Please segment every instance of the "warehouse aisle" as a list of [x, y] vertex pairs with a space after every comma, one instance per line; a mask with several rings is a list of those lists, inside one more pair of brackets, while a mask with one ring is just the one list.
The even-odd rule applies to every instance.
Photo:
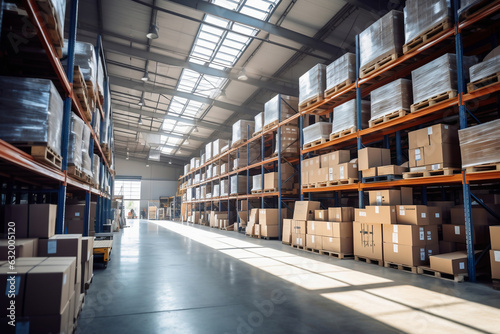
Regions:
[[152, 222], [137, 220], [128, 224], [132, 226], [116, 233], [111, 261], [107, 269], [95, 269], [94, 281], [86, 297], [84, 308], [80, 317], [77, 333], [327, 333], [345, 332], [378, 333], [449, 331], [479, 333], [496, 333], [500, 327], [500, 292], [479, 284], [458, 283], [416, 275], [349, 260], [341, 260], [299, 251], [275, 241], [250, 239], [236, 233], [171, 222]]

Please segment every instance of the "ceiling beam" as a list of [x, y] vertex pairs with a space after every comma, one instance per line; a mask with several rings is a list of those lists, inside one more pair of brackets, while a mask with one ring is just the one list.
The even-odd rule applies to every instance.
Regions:
[[[162, 154], [161, 157], [166, 158], [172, 161], [172, 165], [169, 166], [171, 166], [176, 165], [181, 167], [189, 161], [189, 158], [184, 158], [166, 155]], [[148, 163], [153, 163], [159, 164], [167, 163], [168, 165], [168, 161], [161, 160], [161, 158], [160, 157], [160, 161], [152, 160], [147, 160]], [[129, 160], [133, 160], [143, 162], [144, 164], [144, 159], [141, 159], [135, 156], [134, 156], [132, 152], [129, 157]], [[121, 153], [115, 153], [115, 156], [121, 158], [126, 159], [128, 155]]]
[[114, 76], [109, 77], [111, 85], [117, 85], [126, 88], [133, 89], [138, 91], [159, 94], [163, 94], [171, 96], [175, 96], [215, 106], [238, 113], [245, 114], [256, 115], [260, 111], [252, 109], [212, 99], [189, 93], [178, 91], [174, 89], [164, 87], [160, 87], [150, 84]]
[[140, 126], [135, 126], [128, 123], [114, 121], [112, 126], [116, 129], [120, 129], [133, 131], [154, 134], [159, 134], [167, 137], [181, 139], [190, 139], [198, 141], [204, 142], [208, 139], [207, 138], [190, 135], [180, 135], [171, 133], [166, 131], [160, 130], [157, 131], [147, 130]]
[[[206, 66], [179, 59], [132, 47], [108, 41], [106, 41], [106, 51], [113, 52], [146, 60], [154, 61], [160, 63], [192, 70], [199, 73], [238, 81], [238, 74], [227, 71], [220, 70]], [[248, 80], [244, 81], [244, 83], [258, 87], [268, 89], [277, 93], [295, 96], [298, 94], [298, 85], [294, 84], [284, 85], [275, 80], [271, 81], [265, 81], [248, 77]]]
[[[184, 147], [177, 146], [166, 144], [161, 144], [160, 146], [165, 148], [169, 148], [175, 150], [179, 149], [180, 148], [183, 150], [191, 152], [198, 152], [198, 150], [196, 150]], [[126, 128], [122, 130], [122, 127], [116, 127], [116, 125], [114, 131], [119, 133], [122, 132], [123, 134], [123, 130], [136, 131], [137, 133], [137, 130], [132, 128], [133, 129], [129, 129], [125, 127]], [[157, 132], [150, 131], [146, 130], [142, 131], [143, 130], [138, 130], [141, 132], [158, 135], [161, 135], [161, 133]], [[134, 143], [138, 143], [137, 139], [136, 141], [135, 139]], [[145, 145], [143, 146], [149, 147], [149, 145]]]
[[[168, 0], [170, 1], [202, 12], [245, 25], [253, 27], [270, 33], [277, 36], [285, 38], [300, 44], [308, 46], [316, 50], [330, 54], [339, 51], [339, 47], [330, 44], [310, 37], [285, 28], [245, 15], [205, 1], [195, 0]], [[142, 4], [147, 5], [141, 1], [134, 1]]]

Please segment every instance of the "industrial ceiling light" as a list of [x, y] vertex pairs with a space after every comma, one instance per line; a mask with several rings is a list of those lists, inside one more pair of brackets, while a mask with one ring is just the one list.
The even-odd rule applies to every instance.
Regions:
[[145, 101], [143, 97], [141, 95], [140, 101], [138, 103], [139, 106], [141, 106], [145, 105]]
[[248, 77], [247, 77], [245, 69], [243, 69], [239, 72], [238, 76], [238, 80], [240, 80], [244, 81], [248, 80]]
[[146, 167], [150, 167], [150, 165], [148, 164], [146, 164]]
[[154, 23], [150, 25], [149, 31], [146, 36], [149, 39], [157, 39], [159, 36], [158, 32], [159, 30], [156, 24], [154, 24]]
[[148, 70], [145, 70], [143, 77], [141, 79], [142, 81], [146, 82], [150, 79], [149, 78]]
[[168, 164], [169, 162], [170, 166], [172, 164], [172, 160], [169, 160]]
[[142, 115], [140, 115], [139, 119], [138, 124], [141, 125], [143, 124], [142, 117]]
[[129, 160], [129, 157], [127, 155], [126, 160]]

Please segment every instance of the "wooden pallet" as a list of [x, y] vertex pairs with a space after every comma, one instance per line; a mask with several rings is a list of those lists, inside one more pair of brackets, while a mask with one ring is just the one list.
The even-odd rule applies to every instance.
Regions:
[[263, 126], [263, 131], [267, 131], [267, 130], [272, 128], [278, 125], [280, 121], [276, 120], [272, 122]]
[[423, 45], [429, 42], [438, 38], [446, 33], [453, 25], [453, 24], [449, 18], [446, 19], [425, 31], [411, 41], [403, 45], [403, 54], [409, 53], [417, 49]]
[[270, 188], [268, 189], [264, 189], [264, 191], [262, 192], [267, 193], [272, 193], [277, 192], [280, 190], [277, 188]]
[[466, 170], [467, 173], [489, 172], [492, 171], [499, 171], [500, 169], [500, 161], [499, 163], [495, 163], [479, 165], [475, 166], [467, 167]]
[[252, 189], [251, 194], [261, 194], [262, 192], [262, 190], [253, 190]]
[[383, 266], [383, 261], [379, 259], [371, 259], [366, 257], [362, 257], [360, 256], [354, 255], [354, 260], [360, 262], [365, 262], [369, 264], [376, 264], [380, 266]]
[[378, 59], [377, 59], [366, 65], [362, 68], [360, 70], [360, 78], [363, 78], [370, 75], [375, 72], [391, 64], [399, 58], [399, 56], [397, 53], [393, 53]]
[[282, 241], [282, 244], [286, 245], [291, 246], [291, 243], [289, 242]]
[[95, 103], [97, 100], [97, 95], [96, 90], [94, 86], [92, 81], [89, 80], [85, 81], [85, 82], [87, 86], [88, 95], [92, 102], [93, 101], [95, 105]]
[[330, 141], [331, 141], [338, 138], [340, 138], [357, 132], [356, 126], [352, 126], [352, 127], [330, 134]]
[[481, 13], [487, 10], [496, 5], [496, 1], [486, 0], [481, 0], [483, 1], [478, 1], [470, 6], [460, 13], [460, 19], [461, 21], [467, 19], [468, 19]]
[[[294, 150], [295, 151], [289, 152], [281, 152], [281, 157], [289, 158], [290, 157], [296, 157], [298, 154], [298, 152]], [[271, 155], [272, 158], [278, 156], [278, 152], [276, 152]]]
[[302, 185], [302, 189], [309, 189], [310, 188], [309, 184], [302, 184], [301, 187]]
[[236, 141], [231, 144], [231, 148], [241, 144], [247, 141], [245, 140], [247, 139], [240, 139]]
[[260, 236], [258, 236], [259, 239], [268, 240], [277, 240], [280, 238], [276, 237]]
[[305, 247], [304, 250], [306, 250], [306, 251], [318, 254], [320, 254], [320, 250], [315, 249], [313, 248]]
[[457, 168], [444, 168], [442, 169], [429, 171], [415, 172], [409, 172], [403, 173], [403, 179], [419, 178], [423, 177], [442, 176], [448, 176], [461, 173], [461, 169]]
[[40, 9], [41, 15], [45, 24], [50, 39], [59, 58], [62, 58], [63, 55], [62, 50], [64, 43], [63, 33], [61, 30], [61, 25], [65, 22], [59, 22], [56, 10], [53, 6], [53, 2], [48, 0], [36, 0], [37, 3]]
[[384, 267], [389, 268], [397, 269], [401, 271], [405, 271], [417, 274], [417, 267], [408, 265], [395, 263], [387, 261], [384, 262]]
[[345, 89], [350, 85], [354, 83], [354, 81], [350, 79], [346, 79], [346, 80], [338, 84], [333, 87], [326, 90], [324, 94], [326, 99]]
[[452, 91], [445, 92], [432, 97], [423, 101], [413, 104], [412, 104], [410, 108], [412, 113], [416, 112], [420, 110], [431, 106], [436, 104], [453, 98], [457, 96], [457, 91], [455, 90], [450, 90]]
[[402, 117], [406, 116], [409, 112], [406, 110], [399, 110], [383, 116], [373, 120], [368, 121], [370, 128], [383, 123]]
[[260, 136], [262, 134], [262, 130], [255, 132], [252, 134], [252, 138], [255, 137]]
[[371, 177], [366, 177], [362, 178], [363, 182], [364, 183], [368, 183], [381, 182], [398, 180], [403, 179], [403, 175], [400, 175], [392, 174], [390, 175], [383, 175]]
[[330, 140], [325, 138], [320, 138], [322, 139], [319, 139], [309, 143], [303, 145], [303, 149], [306, 149], [314, 147], [320, 145]]
[[77, 179], [86, 183], [91, 183], [91, 179], [87, 174], [83, 172], [81, 168], [76, 166], [68, 166], [67, 170], [67, 174]]
[[23, 143], [13, 143], [13, 145], [19, 148], [23, 151], [31, 155], [36, 161], [56, 167], [57, 169], [61, 169], [62, 165], [62, 157], [56, 153], [53, 149], [47, 146], [47, 144]]
[[322, 181], [324, 182], [319, 182], [315, 183], [315, 188], [320, 188], [327, 187], [328, 185], [328, 181]]
[[323, 94], [318, 94], [318, 95], [311, 97], [304, 101], [298, 106], [300, 112], [301, 111], [305, 109], [308, 108], [314, 104], [323, 101], [324, 97]]
[[358, 182], [358, 179], [354, 178], [347, 178], [349, 179], [331, 181], [328, 181], [327, 184], [328, 187], [333, 186], [344, 185], [349, 184], [353, 184]]
[[486, 88], [490, 86], [494, 85], [500, 82], [500, 72], [496, 72], [498, 73], [492, 74], [484, 78], [467, 84], [467, 89], [468, 93], [470, 93], [480, 89]]
[[353, 254], [349, 254], [336, 252], [323, 250], [320, 250], [318, 254], [325, 255], [332, 257], [335, 257], [339, 259], [349, 258], [353, 258], [354, 256]]
[[296, 245], [291, 245], [293, 248], [300, 249], [304, 250], [306, 248], [304, 246]]
[[492, 285], [493, 289], [498, 290], [500, 290], [500, 280], [494, 279], [492, 281]]
[[80, 69], [79, 66], [75, 66], [74, 68], [73, 91], [79, 101], [85, 116], [90, 123], [92, 120], [92, 114], [95, 108], [91, 107], [90, 99], [88, 95], [88, 89]]
[[417, 273], [423, 275], [439, 278], [447, 280], [452, 280], [456, 282], [464, 282], [465, 278], [469, 275], [465, 274], [461, 274], [453, 275], [445, 273], [444, 273], [434, 270], [427, 266], [420, 266], [418, 267], [417, 268]]

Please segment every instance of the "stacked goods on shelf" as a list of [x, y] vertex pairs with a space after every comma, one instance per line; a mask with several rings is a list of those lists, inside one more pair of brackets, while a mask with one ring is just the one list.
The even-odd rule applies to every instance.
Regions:
[[213, 191], [213, 195], [211, 195], [215, 198], [219, 197], [220, 195], [221, 197], [220, 192], [220, 185], [218, 184], [214, 184]]
[[205, 164], [206, 160], [205, 159], [205, 154], [202, 154], [200, 158], [200, 166]]
[[251, 143], [248, 147], [248, 158], [247, 155], [247, 146], [240, 147], [238, 150], [239, 157], [234, 159], [232, 165], [234, 170], [245, 167], [249, 165], [253, 164], [259, 161], [261, 157], [260, 146], [255, 143]]
[[205, 157], [206, 161], [207, 161], [211, 160], [213, 156], [212, 151], [212, 142], [211, 142], [205, 145]]
[[[85, 204], [67, 204], [65, 208], [65, 225], [67, 228], [67, 233], [72, 234], [85, 234], [84, 228], [85, 208]], [[89, 229], [93, 229], [93, 227], [96, 215], [96, 202], [91, 202], [89, 216]]]
[[291, 245], [292, 239], [292, 231], [293, 219], [283, 219], [282, 239], [282, 243], [284, 244]]
[[229, 141], [224, 139], [218, 139], [212, 142], [212, 157], [215, 158], [219, 156], [223, 151], [222, 149], [229, 144]]
[[[266, 130], [296, 114], [298, 109], [298, 98], [296, 97], [289, 96], [278, 94], [269, 101], [265, 103], [264, 114], [264, 125], [263, 129]], [[290, 125], [295, 125], [299, 124], [297, 119], [286, 124]]]
[[231, 141], [229, 138], [226, 142], [226, 144], [220, 148], [220, 154], [221, 154], [228, 151], [230, 149], [231, 145]]
[[[315, 209], [317, 211], [320, 207], [320, 202], [312, 201], [296, 201], [295, 204], [291, 229], [292, 229], [291, 238], [291, 245], [302, 248], [306, 247], [307, 221], [310, 220], [314, 220]], [[282, 232], [285, 234], [285, 231]]]
[[221, 179], [220, 182], [220, 196], [228, 196], [229, 194], [229, 180], [227, 179]]
[[22, 145], [28, 144], [31, 150], [31, 155], [36, 159], [61, 169], [61, 127], [63, 116], [63, 102], [55, 86], [50, 80], [42, 79], [10, 77], [0, 77], [0, 109], [7, 112], [0, 113], [0, 139], [13, 144]]
[[402, 53], [402, 47], [404, 43], [404, 20], [403, 13], [398, 11], [392, 10], [370, 26], [359, 35], [360, 43], [360, 78], [367, 76], [382, 67], [390, 63], [399, 57]]
[[471, 66], [469, 70], [470, 76], [470, 82], [467, 86], [468, 93], [474, 91], [480, 88], [486, 87], [497, 83], [499, 79], [498, 78], [500, 71], [500, 55], [495, 49], [486, 56], [481, 63]]
[[214, 163], [212, 166], [212, 177], [217, 177], [221, 175], [221, 170], [220, 172], [221, 167], [218, 163]]
[[228, 163], [222, 163], [220, 166], [220, 175], [222, 176], [228, 173], [229, 171], [229, 167]]
[[[294, 176], [293, 178], [295, 172], [294, 167], [287, 163], [281, 163], [281, 190], [289, 190], [293, 189], [294, 185]], [[271, 191], [275, 192], [279, 190], [278, 184], [279, 180], [279, 172], [269, 172], [264, 174], [264, 191]]]
[[[410, 173], [405, 174], [405, 177], [427, 176], [426, 171], [443, 171], [444, 175], [448, 173], [453, 173], [460, 164], [460, 158], [457, 128], [449, 125], [441, 124], [437, 124], [429, 127], [413, 131], [408, 133], [409, 151], [409, 161]], [[422, 175], [417, 173], [424, 173]]]
[[191, 169], [191, 165], [189, 163], [185, 165], [184, 168], [184, 175], [187, 175]]
[[309, 105], [324, 100], [324, 93], [326, 86], [326, 66], [323, 64], [317, 64], [307, 72], [299, 78], [299, 99], [298, 101], [299, 111], [305, 108]]
[[206, 179], [208, 180], [212, 178], [213, 177], [212, 174], [213, 165], [212, 164], [208, 164], [210, 165], [207, 165], [206, 170]]
[[232, 143], [231, 147], [234, 147], [246, 141], [248, 137], [248, 136], [254, 133], [254, 121], [240, 120], [233, 124], [232, 129]]
[[95, 134], [98, 140], [100, 139], [101, 121], [101, 115], [99, 111], [96, 106], [94, 113], [93, 122], [92, 126]]
[[462, 168], [466, 168], [468, 172], [473, 172], [485, 170], [500, 170], [500, 152], [498, 144], [500, 140], [500, 120], [495, 120], [464, 129], [458, 131], [462, 161]]
[[352, 254], [353, 250], [353, 208], [350, 207], [336, 208], [328, 208], [328, 210], [315, 210], [314, 220], [307, 220], [306, 247], [312, 249], [325, 251], [345, 255]]
[[350, 160], [350, 150], [340, 150], [325, 154], [321, 156], [321, 168], [328, 168], [328, 181], [331, 181], [335, 183], [347, 183], [341, 181], [347, 181], [348, 183], [352, 183], [358, 179], [358, 168], [357, 159]]
[[410, 107], [412, 99], [411, 92], [412, 92], [411, 85], [411, 81], [406, 79], [398, 79], [371, 92], [371, 118], [369, 122], [369, 127], [372, 127], [399, 117], [405, 116], [410, 110]]
[[255, 235], [255, 225], [259, 223], [259, 209], [255, 208], [254, 208], [250, 210], [250, 216], [247, 225], [245, 229], [245, 234], [251, 236]]
[[[444, 55], [412, 71], [413, 103], [411, 107], [411, 112], [415, 112], [429, 106], [449, 99], [457, 96], [457, 77], [456, 54], [444, 54]], [[469, 74], [469, 68], [476, 63], [476, 57], [463, 57], [464, 70], [463, 72], [467, 81]]]
[[[357, 126], [357, 122], [356, 101], [353, 99], [333, 109], [333, 119], [332, 128], [330, 136], [330, 140], [341, 137], [348, 134], [356, 132]], [[362, 101], [361, 110], [361, 129], [368, 127], [368, 121], [370, 117], [370, 101]]]
[[196, 187], [195, 190], [195, 198], [196, 200], [200, 200], [201, 198], [200, 187]]
[[490, 226], [491, 249], [490, 252], [491, 274], [493, 279], [500, 280], [500, 226]]
[[356, 81], [356, 55], [352, 53], [347, 53], [342, 56], [326, 67], [326, 82], [325, 97], [328, 97], [343, 89]]
[[148, 218], [149, 220], [153, 220], [157, 219], [157, 207], [155, 206], [148, 206]]
[[[301, 171], [301, 185], [304, 189], [304, 185], [315, 184], [317, 179], [316, 173], [320, 173], [321, 161], [320, 156], [302, 160]], [[328, 176], [328, 172], [323, 172], [323, 176], [320, 182], [326, 181]]]
[[200, 158], [198, 157], [196, 158], [191, 158], [190, 162], [189, 166], [190, 164], [190, 170], [192, 171], [197, 168], [199, 167], [200, 163]]
[[[231, 181], [230, 190], [230, 195], [242, 194], [246, 194], [247, 192], [247, 176], [245, 175], [239, 175], [238, 174], [230, 176], [230, 183]], [[222, 182], [226, 180], [221, 180], [221, 182]], [[251, 188], [251, 183], [250, 186]]]
[[70, 132], [68, 144], [68, 173], [77, 177], [81, 179], [85, 176], [82, 175], [82, 139], [83, 131], [85, 124], [83, 120], [79, 118], [76, 114], [72, 112], [71, 114], [70, 127]]
[[257, 192], [262, 192], [262, 174], [259, 174], [252, 176], [252, 186], [251, 191], [252, 193]]
[[[228, 214], [217, 211], [210, 211], [209, 216], [209, 225], [210, 227], [219, 228], [227, 227]], [[226, 226], [222, 226], [224, 225], [224, 221], [226, 221]]]
[[259, 112], [254, 118], [254, 125], [255, 123], [254, 134], [253, 132], [252, 136], [255, 136], [261, 133], [263, 129], [264, 123], [264, 112]]
[[[280, 224], [279, 215], [279, 209], [258, 209], [258, 221], [254, 225], [254, 231], [253, 235], [260, 237], [272, 238], [279, 237], [279, 228]], [[282, 209], [281, 216], [283, 221], [286, 217], [286, 209]]]
[[82, 170], [89, 178], [89, 182], [93, 175], [92, 172], [92, 163], [90, 155], [90, 149], [89, 151], [90, 146], [91, 132], [91, 128], [85, 125], [83, 128], [82, 136], [82, 140], [81, 144], [82, 146], [81, 150], [82, 154]]
[[332, 128], [332, 124], [327, 122], [319, 122], [314, 124], [307, 127], [303, 128], [303, 144], [304, 148], [307, 148], [318, 145], [325, 142], [329, 140], [330, 135]]
[[373, 177], [377, 176], [378, 167], [382, 166], [386, 166], [391, 164], [391, 158], [390, 149], [366, 147], [358, 151], [358, 168], [362, 173], [363, 178]]
[[487, 8], [489, 4], [493, 4], [496, 2], [492, 1], [494, 2], [487, 0], [461, 0], [460, 3], [460, 8], [458, 11], [459, 16], [462, 20], [462, 17], [467, 17], [472, 16], [472, 14], [476, 13], [483, 10]]
[[[406, 172], [408, 172], [409, 164], [410, 163], [406, 162], [399, 166], [397, 165], [392, 165], [378, 166], [376, 170], [376, 174], [374, 174], [378, 177], [384, 177], [385, 180], [397, 179], [401, 179], [403, 174]], [[373, 169], [371, 172], [374, 173]]]
[[[297, 126], [290, 126], [280, 126], [281, 132], [281, 155], [289, 157], [290, 156], [296, 156], [300, 153], [299, 144], [299, 132]], [[278, 155], [279, 142], [278, 144], [278, 133], [275, 136], [275, 143], [276, 143], [274, 152], [273, 157]]]
[[402, 47], [405, 54], [414, 50], [418, 47], [440, 36], [452, 26], [452, 17], [450, 5], [450, 1], [446, 0], [407, 0], [404, 10], [405, 45]]
[[205, 199], [206, 197], [207, 192], [206, 189], [206, 185], [201, 185], [200, 188], [200, 199]]

